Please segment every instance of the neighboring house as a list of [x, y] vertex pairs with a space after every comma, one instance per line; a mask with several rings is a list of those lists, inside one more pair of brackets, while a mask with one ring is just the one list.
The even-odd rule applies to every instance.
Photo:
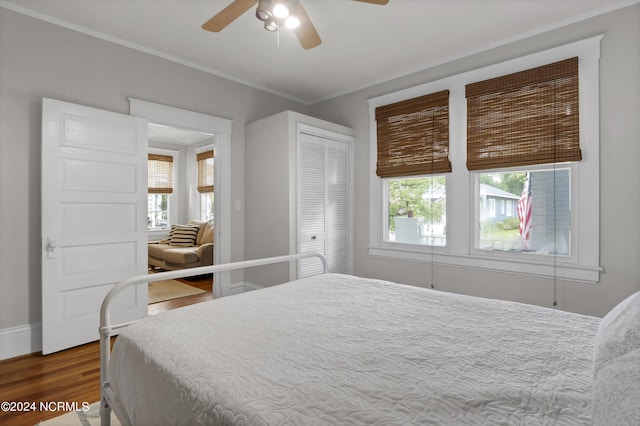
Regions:
[[[489, 185], [480, 183], [480, 195], [481, 199], [479, 217], [481, 222], [487, 221], [496, 222], [502, 221], [508, 218], [518, 218], [517, 213], [516, 206], [520, 198], [520, 196]], [[440, 188], [432, 192], [426, 193], [421, 198], [434, 202], [446, 199], [446, 192]]]
[[480, 195], [481, 199], [480, 206], [480, 221], [497, 222], [501, 222], [508, 218], [518, 218], [516, 207], [520, 196], [489, 185], [480, 183]]
[[[489, 44], [485, 51], [470, 51], [466, 57], [451, 56], [451, 63], [431, 63], [429, 68], [391, 73], [394, 79], [309, 105], [121, 45], [3, 8], [0, 2], [0, 229], [0, 359], [40, 351], [42, 257], [41, 147], [42, 97], [47, 97], [127, 114], [130, 96], [233, 120], [228, 187], [233, 205], [227, 207], [231, 213], [231, 260], [244, 260], [245, 151], [244, 124], [288, 109], [355, 128], [355, 204], [354, 208], [355, 274], [420, 285], [437, 284], [438, 289], [549, 306], [552, 287], [559, 286], [559, 308], [601, 317], [626, 296], [640, 289], [640, 221], [620, 216], [620, 211], [637, 212], [640, 208], [640, 170], [636, 164], [640, 154], [640, 127], [638, 123], [640, 95], [640, 4], [575, 21], [546, 32], [509, 38], [503, 45]], [[377, 195], [370, 192], [370, 123], [367, 99], [501, 62], [603, 33], [601, 44], [599, 97], [584, 102], [598, 102], [600, 129], [600, 264], [605, 271], [596, 285], [530, 276], [520, 279], [509, 273], [441, 265], [434, 261], [418, 263], [402, 258], [371, 253], [367, 241], [372, 232], [369, 220], [369, 199]], [[517, 195], [486, 190], [487, 203], [496, 204], [486, 212], [496, 218], [517, 214], [507, 206], [517, 203]], [[453, 212], [454, 216], [446, 225], [452, 240], [469, 233], [469, 212]], [[451, 197], [470, 197], [468, 180], [463, 176], [451, 183]], [[335, 63], [336, 77], [349, 64]], [[452, 163], [455, 171], [465, 167], [464, 160]], [[581, 131], [589, 131], [589, 123], [581, 123]], [[589, 190], [589, 180], [580, 189]], [[437, 283], [427, 281], [435, 276]]]

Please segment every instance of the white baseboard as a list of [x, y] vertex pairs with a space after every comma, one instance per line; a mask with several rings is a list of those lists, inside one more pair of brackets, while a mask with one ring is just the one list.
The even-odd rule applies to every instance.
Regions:
[[19, 356], [41, 351], [42, 347], [42, 328], [40, 323], [35, 324], [30, 324], [16, 327], [8, 328], [0, 330], [0, 360], [3, 360]]
[[[42, 350], [42, 327], [40, 323], [8, 328], [0, 330], [0, 361], [19, 356], [38, 352]], [[263, 288], [262, 286], [248, 282], [240, 282], [230, 284], [229, 290], [224, 292], [224, 295], [233, 295]]]
[[244, 281], [233, 283], [230, 286], [229, 290], [226, 295], [233, 295], [242, 293], [263, 288], [263, 286]]

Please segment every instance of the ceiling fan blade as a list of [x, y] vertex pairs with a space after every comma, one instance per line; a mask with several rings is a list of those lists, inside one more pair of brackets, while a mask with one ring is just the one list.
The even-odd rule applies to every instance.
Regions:
[[311, 49], [321, 44], [321, 40], [309, 16], [306, 11], [300, 3], [297, 3], [296, 15], [300, 21], [300, 25], [294, 31], [303, 48], [306, 49]]
[[380, 5], [384, 5], [388, 4], [389, 0], [354, 0], [357, 1]]
[[203, 30], [215, 32], [219, 32], [232, 22], [239, 17], [256, 4], [256, 0], [234, 0], [234, 1], [202, 25]]

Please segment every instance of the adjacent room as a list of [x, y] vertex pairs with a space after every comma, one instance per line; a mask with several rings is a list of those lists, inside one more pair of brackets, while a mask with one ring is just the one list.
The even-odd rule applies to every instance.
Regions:
[[[514, 424], [637, 425], [640, 421], [640, 212], [640, 0], [330, 0], [86, 1], [0, 0], [0, 325], [0, 400], [9, 402], [0, 413], [0, 424], [31, 425], [49, 421], [125, 424], [372, 424]], [[116, 295], [106, 296], [116, 284], [130, 280]]]

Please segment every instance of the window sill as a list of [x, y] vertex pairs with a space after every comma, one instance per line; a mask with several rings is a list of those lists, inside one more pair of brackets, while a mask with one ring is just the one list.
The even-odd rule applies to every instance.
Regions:
[[437, 247], [417, 247], [413, 248], [406, 246], [397, 247], [387, 246], [369, 246], [369, 252], [370, 256], [437, 264], [449, 266], [484, 270], [488, 271], [517, 274], [547, 278], [551, 278], [595, 284], [599, 281], [601, 267], [566, 263], [556, 260], [536, 259], [519, 257], [499, 258], [493, 252], [491, 256], [486, 256], [479, 254], [454, 254]]
[[168, 236], [169, 230], [169, 228], [163, 229], [156, 228], [152, 229], [148, 229], [148, 237], [149, 241], [153, 241], [162, 239]]

